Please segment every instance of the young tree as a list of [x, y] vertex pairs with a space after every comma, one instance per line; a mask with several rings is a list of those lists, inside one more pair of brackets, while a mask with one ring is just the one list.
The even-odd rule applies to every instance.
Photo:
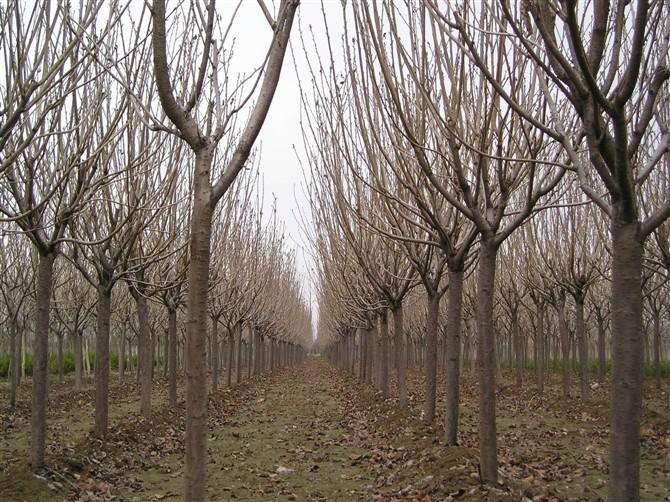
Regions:
[[[35, 105], [35, 113], [44, 113], [48, 116], [38, 124], [38, 132], [1, 174], [0, 213], [19, 227], [30, 240], [39, 255], [35, 283], [36, 299], [31, 427], [32, 431], [31, 460], [33, 469], [40, 469], [44, 464], [46, 429], [48, 339], [54, 263], [67, 229], [100, 186], [108, 182], [108, 173], [104, 172], [106, 144], [114, 139], [118, 132], [117, 126], [124, 106], [117, 108], [109, 121], [100, 120], [98, 113], [103, 105], [103, 95], [95, 78], [95, 67], [88, 64], [81, 64], [69, 71], [64, 67], [59, 67], [58, 85], [51, 87], [49, 92], [61, 96], [53, 102], [44, 99]], [[87, 38], [69, 29], [70, 23], [64, 21], [64, 26], [55, 43], [58, 50], [71, 46], [73, 37]], [[85, 22], [90, 13], [92, 2], [84, 2], [78, 11], [57, 9], [61, 15]], [[12, 142], [31, 137], [33, 124], [22, 122], [21, 129], [15, 129], [12, 134]], [[69, 56], [75, 61], [96, 47], [81, 48], [77, 43]], [[101, 43], [109, 29], [109, 24], [100, 32], [86, 35]], [[109, 12], [116, 12], [113, 4]]]
[[[643, 374], [642, 277], [643, 246], [647, 237], [670, 216], [670, 199], [666, 193], [644, 216], [640, 209], [640, 190], [670, 147], [668, 119], [667, 82], [670, 77], [668, 62], [668, 39], [670, 28], [666, 2], [639, 1], [635, 2], [546, 2], [534, 0], [514, 3], [501, 0], [497, 7], [482, 5], [483, 10], [499, 21], [484, 35], [475, 32], [460, 9], [454, 9], [448, 14], [441, 13], [434, 1], [432, 9], [467, 52], [500, 97], [529, 123], [562, 145], [572, 164], [582, 189], [609, 219], [612, 256], [611, 306], [612, 314], [613, 389], [610, 404], [610, 479], [608, 490], [610, 500], [636, 500], [639, 496], [639, 437]], [[511, 35], [529, 63], [528, 74], [536, 74], [549, 111], [545, 117], [540, 117], [512, 95], [496, 73], [477, 41], [483, 37], [502, 42], [500, 34]], [[589, 161], [577, 153], [583, 145]], [[574, 127], [575, 117], [580, 126]]]
[[[195, 157], [193, 169], [193, 200], [190, 239], [190, 258], [188, 282], [187, 408], [186, 459], [184, 497], [188, 500], [204, 500], [206, 491], [206, 458], [207, 404], [205, 358], [205, 349], [211, 228], [213, 213], [217, 203], [227, 191], [246, 162], [268, 112], [279, 78], [298, 0], [281, 0], [277, 17], [273, 20], [263, 2], [260, 2], [273, 30], [271, 46], [253, 85], [247, 96], [241, 95], [243, 85], [232, 90], [228, 87], [229, 77], [220, 82], [220, 64], [226, 64], [229, 57], [223, 45], [227, 36], [222, 32], [220, 37], [215, 37], [216, 3], [211, 0], [203, 10], [199, 3], [189, 6], [189, 18], [183, 20], [185, 26], [200, 27], [202, 47], [199, 66], [193, 74], [185, 68], [175, 68], [171, 75], [169, 66], [165, 0], [155, 0], [151, 6], [153, 25], [152, 37], [154, 73], [158, 93], [163, 110], [177, 129], [177, 133], [189, 146]], [[246, 124], [238, 135], [231, 133], [230, 128], [236, 126], [234, 119], [257, 90], [257, 98]], [[217, 145], [226, 134], [226, 154], [219, 160], [224, 166], [222, 173], [212, 182], [211, 176]], [[174, 82], [186, 82], [181, 89], [175, 87]], [[188, 48], [189, 44], [183, 44], [180, 36], [178, 42], [181, 47]]]
[[10, 340], [10, 363], [9, 367], [10, 377], [9, 403], [11, 408], [15, 408], [18, 388], [21, 376], [21, 367], [22, 337], [20, 322], [21, 314], [27, 310], [26, 305], [30, 300], [33, 293], [33, 271], [31, 266], [27, 266], [28, 263], [32, 264], [30, 253], [29, 243], [24, 239], [20, 238], [9, 232], [5, 235], [4, 230], [0, 235], [0, 242], [2, 249], [0, 256], [0, 295], [5, 319], [3, 323], [8, 328]]

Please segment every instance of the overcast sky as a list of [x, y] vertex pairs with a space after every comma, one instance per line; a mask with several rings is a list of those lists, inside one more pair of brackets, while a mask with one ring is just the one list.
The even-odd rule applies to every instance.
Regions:
[[[301, 165], [296, 153], [304, 159], [300, 123], [300, 95], [297, 72], [307, 78], [307, 69], [299, 34], [300, 27], [307, 36], [311, 24], [317, 46], [325, 48], [327, 41], [324, 26], [322, 6], [326, 13], [331, 37], [337, 39], [342, 31], [340, 0], [301, 0], [291, 37], [292, 52], [287, 53], [277, 91], [268, 116], [259, 137], [262, 153], [260, 164], [261, 175], [264, 179], [266, 207], [270, 206], [274, 195], [277, 200], [277, 215], [285, 224], [288, 236], [288, 242], [296, 251], [298, 268], [303, 280], [306, 296], [312, 291], [313, 312], [316, 313], [316, 300], [313, 285], [309, 283], [309, 257], [306, 248], [307, 244], [300, 228], [300, 211], [307, 220], [309, 211], [303, 192], [303, 175]], [[240, 64], [243, 71], [249, 71], [262, 60], [271, 40], [271, 31], [256, 0], [243, 0], [234, 26], [236, 53], [234, 65]], [[237, 4], [237, 0], [226, 0], [218, 3], [217, 11], [225, 20]], [[273, 9], [271, 0], [266, 0], [269, 9]], [[339, 41], [334, 44], [339, 47]]]

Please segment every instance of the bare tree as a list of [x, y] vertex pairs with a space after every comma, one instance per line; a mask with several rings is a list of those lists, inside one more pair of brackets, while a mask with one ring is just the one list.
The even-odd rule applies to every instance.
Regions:
[[[633, 500], [639, 497], [639, 430], [642, 393], [642, 362], [643, 348], [641, 275], [644, 240], [670, 216], [670, 200], [666, 194], [644, 218], [640, 210], [639, 189], [649, 178], [670, 145], [667, 120], [668, 38], [670, 27], [666, 2], [596, 2], [595, 3], [523, 1], [512, 6], [506, 1], [500, 1], [500, 7], [482, 8], [498, 21], [487, 35], [476, 34], [462, 10], [454, 9], [451, 16], [437, 14], [449, 29], [458, 33], [457, 39], [499, 95], [529, 123], [561, 144], [572, 162], [582, 189], [609, 218], [612, 255], [612, 314], [613, 390], [610, 405], [610, 470], [609, 499], [614, 500]], [[539, 117], [508, 92], [478, 44], [482, 36], [502, 41], [501, 33], [514, 36], [515, 44], [533, 64], [527, 71], [537, 75], [549, 112], [545, 118]], [[589, 161], [579, 155], [578, 148], [584, 145]], [[575, 117], [581, 127], [573, 127]]]
[[15, 407], [18, 388], [21, 376], [21, 369], [22, 335], [20, 325], [21, 314], [33, 293], [33, 277], [34, 272], [28, 264], [32, 264], [28, 242], [22, 238], [17, 238], [12, 233], [4, 234], [0, 235], [3, 250], [0, 254], [0, 295], [5, 318], [3, 324], [8, 328], [10, 340], [10, 382], [9, 403], [11, 408]]
[[[184, 20], [186, 26], [200, 27], [202, 44], [200, 63], [191, 82], [191, 72], [181, 68], [175, 69], [181, 75], [189, 75], [187, 84], [191, 89], [182, 88], [183, 98], [177, 95], [169, 66], [165, 0], [155, 0], [151, 6], [153, 25], [152, 35], [154, 74], [161, 105], [180, 136], [189, 146], [196, 157], [193, 171], [193, 206], [191, 219], [188, 309], [187, 434], [186, 441], [185, 498], [189, 500], [204, 500], [206, 491], [206, 457], [207, 403], [205, 361], [205, 343], [211, 226], [213, 212], [219, 199], [225, 194], [246, 162], [269, 109], [277, 85], [295, 14], [298, 4], [298, 0], [282, 0], [275, 20], [269, 19], [273, 33], [271, 46], [249, 94], [242, 97], [240, 89], [231, 91], [219, 85], [219, 64], [225, 64], [229, 56], [224, 52], [225, 32], [218, 39], [214, 32], [216, 15], [215, 2], [211, 0], [204, 10], [199, 3], [190, 5], [189, 18]], [[233, 120], [257, 90], [257, 99], [246, 124], [237, 138], [228, 130], [236, 125]], [[219, 161], [225, 165], [222, 172], [212, 185], [211, 174], [217, 146], [227, 133], [227, 155]], [[213, 82], [211, 86], [204, 86], [209, 81]]]

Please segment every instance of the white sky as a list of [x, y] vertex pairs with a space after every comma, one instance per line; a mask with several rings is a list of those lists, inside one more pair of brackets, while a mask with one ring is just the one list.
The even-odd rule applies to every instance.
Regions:
[[[298, 269], [302, 277], [306, 296], [312, 294], [313, 323], [316, 324], [317, 300], [314, 288], [309, 279], [310, 258], [306, 249], [307, 243], [300, 228], [300, 212], [309, 220], [309, 210], [303, 192], [303, 172], [296, 153], [304, 159], [304, 151], [300, 126], [300, 95], [297, 72], [303, 74], [308, 82], [307, 70], [298, 30], [302, 28], [308, 43], [310, 43], [309, 26], [312, 26], [317, 46], [325, 48], [327, 43], [322, 10], [322, 4], [326, 13], [331, 37], [337, 39], [333, 46], [339, 48], [339, 37], [342, 31], [340, 0], [301, 0], [291, 36], [292, 51], [288, 51], [277, 90], [266, 121], [259, 136], [259, 143], [262, 147], [260, 169], [265, 185], [265, 202], [268, 209], [274, 196], [277, 200], [277, 216], [285, 223], [288, 242], [296, 251]], [[234, 64], [246, 64], [242, 71], [249, 71], [262, 60], [271, 40], [271, 31], [256, 0], [243, 0], [234, 28], [236, 52]], [[225, 19], [237, 4], [237, 0], [225, 0], [218, 3], [217, 12]], [[274, 10], [271, 0], [266, 0], [269, 9]]]

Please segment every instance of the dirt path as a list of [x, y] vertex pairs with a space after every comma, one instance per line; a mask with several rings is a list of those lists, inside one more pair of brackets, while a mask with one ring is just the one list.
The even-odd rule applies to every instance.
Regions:
[[[282, 372], [268, 379], [267, 384], [255, 390], [253, 398], [244, 406], [209, 432], [208, 498], [212, 500], [276, 500], [311, 499], [346, 500], [363, 496], [371, 482], [368, 472], [360, 461], [365, 451], [351, 445], [350, 432], [341, 424], [346, 423], [345, 401], [336, 392], [334, 371], [322, 362], [311, 362], [298, 368]], [[158, 469], [133, 473], [142, 483], [142, 489], [132, 494], [140, 499], [150, 498], [178, 499], [182, 483], [182, 455], [174, 455]]]
[[[501, 485], [491, 487], [478, 484], [477, 386], [473, 373], [463, 375], [460, 448], [441, 445], [442, 424], [427, 426], [420, 421], [423, 383], [421, 372], [409, 373], [409, 405], [402, 410], [394, 399], [384, 401], [378, 392], [314, 357], [304, 364], [247, 380], [232, 388], [224, 388], [210, 395], [209, 430], [208, 500], [454, 500], [597, 500], [606, 491], [607, 387], [595, 390], [592, 402], [560, 399], [558, 376], [541, 398], [528, 386], [512, 391], [504, 377], [498, 391], [498, 421]], [[184, 401], [175, 409], [167, 407], [165, 380], [157, 379], [155, 387], [155, 406], [152, 420], [144, 420], [137, 412], [138, 389], [133, 385], [115, 386], [109, 436], [104, 444], [88, 434], [92, 424], [92, 392], [88, 390], [65, 398], [66, 387], [53, 389], [50, 408], [49, 471], [36, 479], [27, 468], [28, 402], [23, 403], [15, 418], [0, 411], [0, 424], [7, 425], [0, 436], [0, 446], [7, 449], [0, 455], [0, 500], [136, 501], [181, 500], [184, 462]], [[642, 500], [665, 500], [669, 495], [670, 423], [663, 410], [653, 413], [646, 408], [643, 415]], [[443, 398], [438, 401], [438, 416], [443, 416]], [[651, 402], [661, 402], [657, 395]]]
[[[210, 402], [210, 417], [208, 481], [208, 500], [448, 500], [459, 496], [461, 500], [521, 500], [521, 492], [505, 486], [494, 488], [478, 485], [477, 452], [471, 448], [444, 448], [437, 439], [440, 430], [420, 424], [420, 405], [401, 410], [391, 401], [385, 402], [370, 388], [339, 372], [322, 360], [315, 357], [302, 365], [253, 380], [244, 386], [221, 392]], [[173, 454], [165, 455], [151, 467], [144, 466], [124, 473], [125, 480], [130, 480], [129, 488], [121, 493], [123, 500], [180, 500], [183, 480], [183, 452], [176, 448]], [[161, 439], [158, 444], [169, 444]]]

